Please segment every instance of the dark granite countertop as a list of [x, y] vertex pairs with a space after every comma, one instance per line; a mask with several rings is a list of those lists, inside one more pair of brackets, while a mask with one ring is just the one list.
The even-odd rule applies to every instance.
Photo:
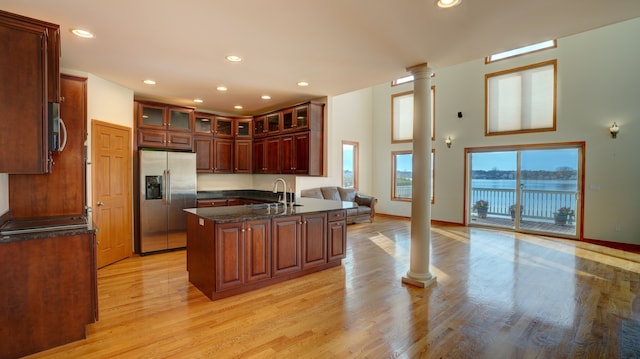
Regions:
[[0, 236], [0, 244], [4, 243], [27, 240], [36, 239], [42, 239], [49, 238], [70, 236], [83, 234], [96, 233], [97, 229], [91, 224], [87, 224], [85, 228], [64, 229], [58, 230], [53, 229], [45, 231], [28, 233], [13, 234], [9, 235], [4, 235]]
[[308, 198], [298, 198], [293, 208], [289, 207], [285, 209], [281, 204], [276, 209], [272, 204], [270, 210], [266, 204], [242, 205], [238, 206], [218, 207], [197, 208], [185, 209], [186, 212], [194, 214], [202, 218], [213, 221], [217, 223], [226, 223], [269, 218], [294, 215], [324, 212], [335, 210], [354, 208], [357, 205], [353, 202], [336, 201]]
[[[282, 192], [274, 193], [271, 191], [247, 189], [243, 190], [227, 190], [205, 191], [197, 191], [197, 200], [218, 199], [242, 199], [259, 201], [264, 202], [277, 202]], [[288, 193], [289, 196], [293, 194]]]

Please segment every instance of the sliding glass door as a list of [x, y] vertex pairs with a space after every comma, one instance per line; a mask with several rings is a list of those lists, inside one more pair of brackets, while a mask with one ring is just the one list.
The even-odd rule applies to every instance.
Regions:
[[508, 228], [520, 231], [551, 234], [559, 236], [575, 238], [579, 236], [582, 183], [582, 143], [550, 146], [528, 146], [494, 149], [467, 149], [467, 158], [469, 171], [467, 181], [468, 223], [489, 226]]

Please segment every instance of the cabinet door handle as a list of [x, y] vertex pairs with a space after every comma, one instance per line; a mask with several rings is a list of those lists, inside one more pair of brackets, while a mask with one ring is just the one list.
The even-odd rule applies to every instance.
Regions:
[[98, 201], [97, 204], [97, 206], [104, 206], [104, 202], [100, 201]]
[[68, 134], [66, 126], [62, 118], [59, 118], [60, 123], [61, 127], [63, 130], [64, 134], [64, 138], [63, 138], [58, 150], [60, 152], [62, 152], [66, 146], [68, 137]]

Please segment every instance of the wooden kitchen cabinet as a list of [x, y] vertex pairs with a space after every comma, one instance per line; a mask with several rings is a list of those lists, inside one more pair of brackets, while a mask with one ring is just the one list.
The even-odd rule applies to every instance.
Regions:
[[256, 220], [244, 222], [224, 223], [216, 225], [215, 247], [216, 259], [216, 292], [240, 287], [246, 283], [252, 283], [271, 278], [270, 225], [270, 220]]
[[272, 276], [275, 277], [302, 270], [301, 251], [301, 241], [302, 237], [301, 232], [302, 221], [301, 216], [288, 216], [286, 217], [280, 217], [272, 219]]
[[250, 118], [238, 118], [234, 120], [234, 135], [236, 139], [252, 139], [252, 126], [253, 120]]
[[213, 173], [233, 173], [233, 158], [234, 140], [230, 139], [218, 138], [214, 138], [214, 142], [213, 157], [214, 161], [213, 166]]
[[279, 136], [269, 137], [253, 140], [253, 173], [272, 174], [276, 174], [280, 173], [280, 146], [281, 144]]
[[[278, 130], [271, 131], [268, 120], [270, 115], [259, 116], [254, 119], [254, 134], [253, 169], [254, 173], [289, 174], [316, 176], [322, 176], [324, 172], [324, 105], [320, 103], [311, 102], [286, 109], [273, 114], [272, 126], [275, 130], [276, 116], [277, 115], [279, 125]], [[257, 135], [259, 129], [263, 130], [261, 137]]]
[[304, 132], [281, 136], [281, 155], [279, 156], [281, 163], [280, 162], [281, 173], [292, 174], [309, 174], [310, 147], [310, 134], [308, 130]]
[[327, 229], [327, 213], [316, 213], [314, 214], [307, 214], [302, 216], [303, 229], [302, 232], [302, 265], [303, 269], [323, 265], [327, 262], [327, 237], [326, 233]]
[[234, 142], [234, 153], [233, 157], [234, 163], [234, 173], [252, 173], [252, 158], [253, 148], [251, 140], [240, 140], [236, 139]]
[[304, 130], [309, 128], [309, 103], [304, 105], [288, 109], [282, 111], [282, 132]]
[[327, 233], [328, 255], [328, 261], [339, 260], [346, 257], [347, 233], [346, 212], [343, 210], [339, 210], [335, 211], [328, 212], [328, 228]]
[[60, 31], [58, 25], [10, 13], [0, 10], [0, 74], [3, 83], [0, 87], [0, 107], [2, 111], [0, 118], [0, 142], [3, 146], [0, 150], [0, 173], [30, 174], [47, 173], [51, 170], [49, 153], [48, 122], [48, 102], [60, 102], [60, 74], [59, 69], [60, 47]]
[[96, 321], [98, 313], [97, 290], [97, 275], [95, 251], [95, 238], [93, 233], [55, 236], [52, 231], [51, 237], [22, 239], [0, 242], [0, 250], [2, 257], [0, 264], [0, 289], [0, 312], [2, 316], [0, 323], [0, 332], [4, 336], [0, 342], [0, 358], [16, 358], [86, 338], [86, 326]]
[[216, 266], [215, 270], [216, 276], [216, 291], [221, 291], [241, 287], [244, 283], [244, 272], [245, 252], [244, 248], [245, 236], [244, 222], [235, 222], [233, 223], [226, 223], [216, 224], [215, 229], [215, 250]]
[[196, 154], [196, 171], [199, 173], [233, 173], [234, 171], [233, 155], [234, 151], [234, 140], [211, 137], [196, 136], [194, 139], [194, 146]]
[[198, 112], [194, 112], [194, 136], [201, 135], [213, 135], [214, 125], [215, 119], [215, 115], [211, 114]]
[[197, 173], [213, 173], [213, 145], [214, 139], [211, 137], [194, 136], [194, 147], [196, 154], [196, 169]]
[[60, 116], [65, 124], [67, 135], [66, 145], [63, 151], [53, 153], [53, 168], [50, 174], [9, 175], [9, 197], [13, 218], [20, 219], [38, 217], [79, 217], [85, 215], [85, 182], [85, 141], [87, 137], [86, 123], [87, 115], [87, 82], [85, 78], [62, 74], [61, 79], [61, 91]]
[[184, 150], [193, 150], [194, 111], [190, 108], [175, 106], [165, 104], [142, 101], [136, 101], [137, 146], [141, 147], [162, 148]]
[[246, 229], [245, 236], [245, 283], [251, 283], [257, 282], [271, 278], [271, 222], [268, 220], [255, 220], [253, 221], [248, 221], [244, 224]]

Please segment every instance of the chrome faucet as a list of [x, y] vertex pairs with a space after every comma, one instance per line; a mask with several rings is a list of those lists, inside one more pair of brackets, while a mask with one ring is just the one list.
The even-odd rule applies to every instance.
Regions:
[[285, 210], [287, 207], [287, 184], [283, 177], [278, 177], [274, 182], [273, 194], [274, 193], [278, 193], [278, 182], [282, 182], [284, 188], [283, 189], [283, 197], [282, 202], [284, 206]]

